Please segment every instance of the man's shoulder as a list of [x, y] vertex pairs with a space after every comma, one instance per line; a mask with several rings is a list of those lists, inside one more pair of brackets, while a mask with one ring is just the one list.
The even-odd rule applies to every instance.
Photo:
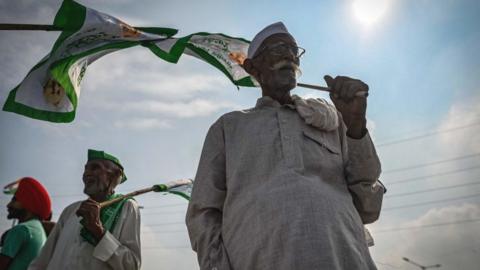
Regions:
[[24, 243], [22, 242], [29, 238], [31, 229], [27, 224], [23, 223], [19, 223], [6, 232], [6, 239], [8, 239], [11, 241], [7, 241], [9, 244]]
[[12, 228], [24, 229], [28, 231], [35, 230], [39, 229], [39, 228], [43, 229], [41, 221], [37, 219], [31, 219], [31, 220], [21, 223]]
[[10, 234], [21, 234], [29, 231], [29, 226], [26, 225], [28, 224], [23, 223], [19, 223], [13, 227], [7, 232]]
[[254, 107], [246, 109], [232, 111], [224, 114], [217, 120], [217, 122], [222, 121], [231, 121], [245, 117], [250, 114], [256, 111], [256, 108]]
[[62, 212], [60, 216], [60, 218], [65, 218], [70, 216], [76, 212], [76, 211], [80, 206], [83, 201], [77, 201], [65, 207]]
[[72, 203], [66, 207], [64, 208], [63, 212], [66, 212], [64, 211], [75, 209], [75, 210], [80, 207], [81, 203], [85, 200], [79, 200], [81, 201], [77, 201]]
[[132, 198], [128, 198], [130, 199], [126, 199], [124, 203], [124, 206], [132, 207], [133, 208], [138, 209], [138, 204], [136, 200]]
[[131, 198], [124, 200], [124, 202], [122, 208], [122, 212], [125, 218], [127, 216], [137, 218], [140, 216], [139, 207], [137, 201]]

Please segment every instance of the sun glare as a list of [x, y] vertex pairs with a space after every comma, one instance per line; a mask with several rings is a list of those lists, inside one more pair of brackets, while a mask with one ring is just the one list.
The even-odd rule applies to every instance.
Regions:
[[369, 26], [380, 20], [385, 14], [390, 4], [391, 0], [354, 0], [353, 5], [353, 11], [357, 19], [364, 25]]

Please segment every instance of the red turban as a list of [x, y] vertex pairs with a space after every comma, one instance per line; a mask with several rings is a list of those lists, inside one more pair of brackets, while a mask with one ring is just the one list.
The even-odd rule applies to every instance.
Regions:
[[17, 191], [15, 192], [15, 196], [16, 200], [22, 204], [23, 208], [38, 216], [43, 220], [48, 220], [51, 216], [51, 200], [49, 195], [47, 191], [43, 185], [35, 179], [30, 177], [25, 177], [20, 180]]

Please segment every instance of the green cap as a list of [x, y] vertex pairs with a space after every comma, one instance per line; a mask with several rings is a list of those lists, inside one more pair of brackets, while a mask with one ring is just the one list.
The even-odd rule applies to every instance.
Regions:
[[124, 172], [124, 169], [120, 162], [118, 158], [103, 151], [88, 149], [88, 161], [93, 160], [100, 159], [107, 160], [111, 161], [117, 165], [122, 169], [122, 178], [121, 183], [125, 182], [127, 179], [127, 178]]

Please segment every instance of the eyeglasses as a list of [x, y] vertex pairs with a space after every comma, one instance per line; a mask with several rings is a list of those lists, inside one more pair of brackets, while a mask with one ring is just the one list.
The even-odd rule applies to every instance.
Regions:
[[305, 51], [305, 49], [301, 47], [289, 45], [289, 44], [281, 42], [275, 44], [267, 46], [264, 47], [257, 52], [255, 56], [256, 57], [266, 52], [271, 55], [274, 56], [283, 56], [287, 53], [292, 53], [297, 59], [304, 55]]

